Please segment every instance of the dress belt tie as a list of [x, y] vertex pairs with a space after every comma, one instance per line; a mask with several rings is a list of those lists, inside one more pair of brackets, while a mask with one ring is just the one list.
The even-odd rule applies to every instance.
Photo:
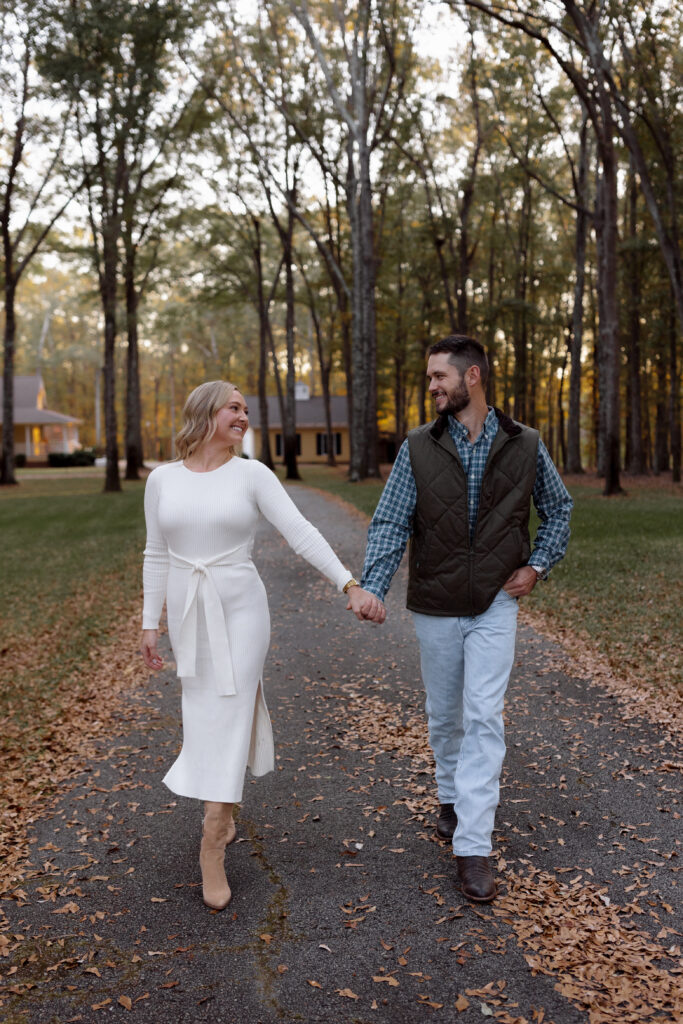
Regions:
[[169, 551], [170, 563], [177, 567], [191, 570], [176, 652], [177, 673], [180, 678], [196, 676], [198, 598], [201, 590], [208, 640], [219, 693], [223, 695], [236, 695], [236, 689], [231, 654], [222, 602], [210, 569], [215, 566], [236, 565], [250, 560], [250, 549], [244, 545], [231, 551], [223, 553], [211, 559], [191, 561]]

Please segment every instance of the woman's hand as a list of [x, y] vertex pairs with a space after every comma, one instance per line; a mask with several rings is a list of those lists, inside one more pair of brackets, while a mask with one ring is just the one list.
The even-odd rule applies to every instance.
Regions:
[[141, 648], [141, 652], [145, 665], [152, 671], [157, 671], [163, 667], [163, 661], [158, 652], [157, 648], [159, 633], [158, 629], [143, 629], [142, 633]]

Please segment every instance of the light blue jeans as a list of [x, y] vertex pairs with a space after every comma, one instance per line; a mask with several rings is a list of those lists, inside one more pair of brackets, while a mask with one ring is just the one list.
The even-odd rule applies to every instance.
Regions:
[[504, 698], [514, 659], [518, 602], [501, 589], [486, 612], [472, 617], [444, 617], [412, 613], [420, 648], [422, 677], [426, 693], [426, 709], [430, 741], [436, 761], [436, 777], [439, 802], [453, 804], [459, 821], [453, 839], [453, 851], [458, 856], [489, 855], [499, 793], [499, 782], [505, 751], [503, 714]]

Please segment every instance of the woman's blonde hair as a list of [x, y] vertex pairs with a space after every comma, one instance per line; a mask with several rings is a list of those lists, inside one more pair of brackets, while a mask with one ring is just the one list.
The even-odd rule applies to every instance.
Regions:
[[[200, 445], [212, 437], [216, 429], [216, 419], [218, 411], [228, 403], [232, 395], [237, 389], [236, 385], [226, 381], [211, 381], [200, 384], [188, 396], [183, 409], [184, 423], [176, 438], [176, 447], [177, 459], [185, 459], [191, 456]], [[230, 446], [231, 453], [235, 455], [235, 446]]]

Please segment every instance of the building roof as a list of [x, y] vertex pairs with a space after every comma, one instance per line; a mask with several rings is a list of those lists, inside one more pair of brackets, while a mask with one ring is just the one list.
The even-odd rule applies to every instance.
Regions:
[[[296, 400], [296, 424], [298, 428], [316, 428], [326, 430], [324, 403], [322, 396], [315, 396], [304, 400]], [[348, 400], [346, 395], [336, 395], [330, 397], [330, 409], [333, 430], [348, 427]], [[267, 396], [269, 428], [282, 429], [279, 401], [277, 396]], [[259, 429], [260, 423], [259, 398], [255, 395], [245, 396], [249, 412], [249, 423], [252, 428]]]
[[[44, 384], [42, 378], [38, 373], [34, 375], [15, 375], [14, 380], [14, 412], [13, 416], [14, 424], [18, 426], [25, 425], [59, 424], [76, 423], [83, 422], [78, 418], [44, 408], [46, 398]], [[0, 389], [0, 418], [3, 411], [3, 397]]]
[[14, 409], [14, 421], [15, 425], [73, 424], [82, 422], [82, 420], [76, 417], [70, 416], [46, 409]]

